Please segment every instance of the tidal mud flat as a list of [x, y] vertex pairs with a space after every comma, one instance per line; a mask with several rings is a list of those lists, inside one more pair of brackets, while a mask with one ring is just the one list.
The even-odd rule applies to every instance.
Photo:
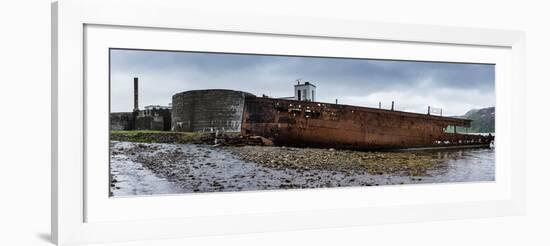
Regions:
[[369, 152], [328, 149], [278, 147], [274, 146], [215, 146], [203, 144], [138, 143], [134, 142], [111, 141], [111, 195], [119, 196], [207, 192], [269, 190], [299, 188], [318, 188], [427, 183], [483, 181], [494, 181], [494, 149], [468, 149], [425, 151]]

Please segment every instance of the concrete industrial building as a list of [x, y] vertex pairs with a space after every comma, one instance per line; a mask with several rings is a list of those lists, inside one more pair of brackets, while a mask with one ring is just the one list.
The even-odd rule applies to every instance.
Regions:
[[144, 106], [144, 110], [137, 110], [137, 116], [135, 122], [135, 130], [154, 130], [169, 131], [171, 128], [171, 107], [169, 106], [149, 105], [145, 107]]
[[138, 78], [134, 78], [133, 83], [133, 92], [134, 90], [133, 99], [134, 99], [133, 112], [118, 112], [110, 113], [110, 130], [154, 130], [167, 131], [171, 130], [171, 106], [150, 105], [144, 107], [144, 110], [140, 110], [139, 105], [139, 85]]
[[310, 83], [311, 82], [306, 82], [302, 85], [299, 81], [296, 83], [298, 84], [294, 86], [294, 99], [298, 101], [315, 101], [316, 86]]
[[114, 113], [110, 113], [110, 129], [113, 130], [134, 130], [135, 128], [135, 120], [134, 113], [132, 112], [116, 112]]
[[224, 132], [240, 132], [241, 127], [245, 96], [253, 96], [252, 94], [240, 91], [217, 89], [211, 89], [207, 90], [197, 90], [187, 91], [175, 94], [172, 98], [172, 131], [196, 132], [194, 131], [209, 132], [221, 131]]

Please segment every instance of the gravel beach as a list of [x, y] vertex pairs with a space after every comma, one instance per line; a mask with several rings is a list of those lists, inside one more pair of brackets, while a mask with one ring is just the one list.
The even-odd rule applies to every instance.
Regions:
[[490, 149], [482, 149], [439, 151], [366, 152], [344, 150], [263, 146], [232, 146], [216, 147], [211, 145], [193, 144], [137, 143], [133, 142], [111, 141], [111, 195], [118, 196], [208, 192], [282, 189], [297, 188], [321, 188], [355, 186], [368, 186], [402, 184], [477, 181], [494, 181], [494, 151]]

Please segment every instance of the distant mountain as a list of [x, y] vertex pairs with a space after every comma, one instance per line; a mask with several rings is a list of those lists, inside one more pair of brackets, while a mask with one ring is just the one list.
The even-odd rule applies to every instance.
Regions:
[[[458, 118], [468, 119], [472, 120], [470, 128], [457, 127], [457, 132], [476, 133], [495, 133], [495, 107], [487, 107], [489, 108], [475, 109], [469, 110], [465, 115], [461, 116], [454, 116]], [[450, 128], [446, 131], [451, 132]]]
[[472, 120], [470, 129], [469, 130], [470, 132], [491, 133], [495, 132], [495, 107], [488, 107], [490, 108], [474, 109], [469, 111], [462, 117]]

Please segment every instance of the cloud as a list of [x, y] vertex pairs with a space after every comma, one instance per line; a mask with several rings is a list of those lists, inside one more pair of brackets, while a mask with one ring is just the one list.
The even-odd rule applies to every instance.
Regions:
[[[494, 106], [493, 102], [487, 99], [494, 98], [494, 94], [484, 94], [476, 90], [464, 89], [455, 89], [441, 88], [434, 89], [428, 94], [412, 89], [407, 89], [391, 91], [385, 91], [372, 93], [365, 96], [355, 96], [345, 97], [338, 101], [344, 104], [371, 107], [378, 107], [380, 102], [383, 108], [390, 109], [393, 100], [395, 103], [395, 110], [422, 113], [426, 113], [429, 106], [436, 108], [442, 108], [444, 115], [453, 116], [463, 115], [468, 109]], [[468, 100], [463, 100], [463, 98], [457, 98], [456, 95], [469, 95]]]
[[266, 94], [273, 97], [293, 96], [293, 86], [298, 78], [314, 83], [317, 87], [317, 97], [319, 101], [334, 102], [337, 97], [340, 103], [355, 105], [378, 107], [378, 101], [389, 106], [392, 100], [396, 102], [396, 109], [414, 112], [425, 112], [429, 105], [443, 108], [446, 115], [461, 115], [470, 109], [491, 106], [495, 104], [494, 81], [494, 65], [429, 62], [303, 57], [184, 52], [171, 52], [128, 50], [111, 50], [111, 104], [112, 112], [132, 110], [132, 77], [140, 77], [140, 106], [155, 104], [165, 105], [169, 103], [173, 94], [186, 90], [214, 88], [240, 90], [259, 95]]

